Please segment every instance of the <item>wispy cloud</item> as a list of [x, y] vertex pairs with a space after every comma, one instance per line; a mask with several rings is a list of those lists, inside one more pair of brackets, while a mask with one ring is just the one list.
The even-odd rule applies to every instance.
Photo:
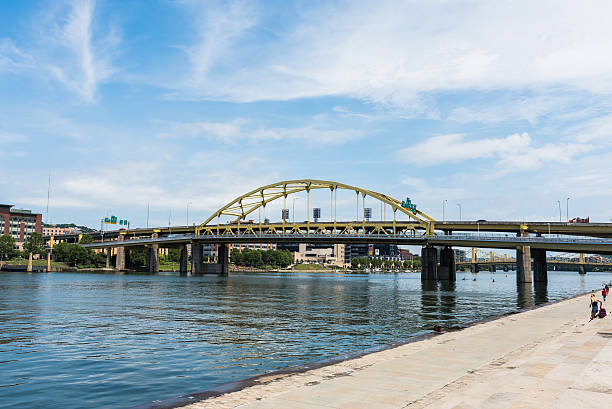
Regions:
[[96, 5], [96, 0], [73, 0], [73, 1], [61, 3], [40, 14], [32, 29], [34, 40], [23, 46], [17, 46], [12, 39], [6, 38], [0, 39], [0, 71], [21, 72], [47, 80], [50, 76], [77, 94], [87, 103], [95, 100], [99, 83], [107, 80], [118, 71], [112, 61], [117, 52], [120, 37], [114, 29], [103, 32], [97, 29], [94, 20]]
[[24, 142], [28, 139], [25, 135], [17, 133], [7, 132], [0, 130], [0, 143]]
[[76, 0], [71, 3], [70, 11], [65, 21], [55, 25], [49, 36], [49, 40], [65, 58], [48, 62], [47, 67], [56, 78], [70, 89], [77, 93], [85, 100], [89, 102], [93, 101], [95, 97], [98, 83], [106, 80], [117, 70], [112, 64], [112, 55], [119, 40], [118, 34], [113, 30], [98, 39], [94, 39], [93, 21], [96, 4], [95, 0]]
[[0, 38], [0, 71], [18, 72], [23, 70], [32, 68], [34, 64], [33, 56], [19, 49], [10, 38]]
[[404, 149], [398, 154], [402, 158], [409, 157], [415, 163], [423, 165], [433, 165], [485, 158], [491, 158], [496, 160], [498, 169], [494, 176], [499, 176], [518, 171], [534, 170], [539, 168], [546, 163], [568, 163], [576, 156], [594, 148], [590, 145], [565, 143], [534, 145], [530, 136], [526, 133], [510, 135], [504, 138], [466, 139], [464, 134], [451, 134], [434, 136], [420, 143]]
[[[298, 21], [271, 41], [259, 41], [256, 60], [250, 53], [231, 53], [235, 49], [245, 49], [251, 39], [242, 35], [258, 22], [231, 8], [214, 16], [221, 21], [232, 21], [226, 33], [219, 33], [217, 24], [203, 21], [199, 45], [190, 49], [190, 59], [194, 72], [206, 72], [208, 80], [195, 89], [178, 90], [184, 96], [237, 101], [281, 100], [332, 95], [346, 95], [385, 106], [400, 107], [408, 111], [427, 112], [425, 94], [432, 92], [448, 90], [548, 89], [578, 89], [596, 93], [612, 93], [612, 57], [605, 51], [612, 29], [606, 17], [612, 13], [612, 4], [602, 2], [585, 7], [579, 3], [568, 1], [536, 4], [526, 0], [493, 4], [489, 1], [453, 2], [414, 1], [400, 3], [393, 1], [339, 3], [310, 9], [298, 15]], [[223, 70], [210, 71], [211, 61], [219, 61], [220, 54], [224, 56]]]
[[225, 143], [235, 143], [242, 140], [301, 140], [329, 144], [341, 144], [361, 136], [362, 132], [350, 129], [344, 130], [322, 129], [312, 126], [292, 128], [272, 127], [264, 127], [242, 118], [238, 118], [230, 122], [209, 122], [205, 121], [185, 123], [168, 123], [169, 129], [157, 135], [164, 138], [196, 137], [200, 137]]

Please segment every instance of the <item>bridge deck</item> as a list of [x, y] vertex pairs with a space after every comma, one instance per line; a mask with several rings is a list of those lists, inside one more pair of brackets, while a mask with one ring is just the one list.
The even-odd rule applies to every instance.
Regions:
[[368, 408], [435, 408], [527, 407], [550, 408], [609, 407], [612, 396], [612, 318], [588, 321], [587, 295], [470, 327], [461, 331], [442, 334], [426, 340], [371, 354], [355, 359], [301, 373], [263, 376], [245, 389], [188, 405], [187, 409], [224, 408], [265, 409], [272, 408]]
[[607, 254], [612, 254], [612, 239], [579, 238], [563, 237], [556, 238], [542, 237], [490, 236], [462, 235], [444, 235], [422, 236], [379, 234], [304, 234], [300, 233], [284, 234], [267, 234], [248, 234], [196, 236], [192, 234], [176, 235], [154, 238], [141, 238], [131, 239], [127, 236], [121, 241], [97, 242], [85, 245], [85, 247], [97, 249], [122, 246], [129, 247], [135, 247], [156, 244], [170, 246], [175, 246], [196, 241], [200, 243], [342, 243], [357, 243], [372, 244], [383, 243], [403, 245], [425, 245], [512, 249], [522, 245], [528, 245], [534, 248], [556, 251], [579, 252]]

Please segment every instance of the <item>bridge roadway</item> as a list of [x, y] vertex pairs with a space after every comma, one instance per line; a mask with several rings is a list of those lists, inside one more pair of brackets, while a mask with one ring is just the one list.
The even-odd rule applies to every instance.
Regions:
[[84, 245], [85, 248], [98, 249], [125, 247], [142, 247], [156, 244], [165, 247], [175, 247], [194, 242], [202, 244], [274, 243], [293, 243], [380, 244], [469, 247], [511, 249], [527, 245], [534, 249], [540, 249], [548, 251], [587, 253], [608, 254], [612, 255], [612, 239], [595, 238], [545, 237], [488, 236], [463, 234], [449, 235], [420, 236], [380, 234], [352, 235], [348, 234], [306, 234], [298, 233], [276, 234], [250, 234], [194, 236], [196, 234], [175, 234], [153, 238], [131, 238], [126, 234], [122, 241], [113, 240], [102, 242], [96, 242]]
[[[437, 221], [434, 229], [445, 233], [460, 232], [473, 232], [524, 233], [542, 235], [559, 235], [582, 236], [606, 238], [612, 238], [612, 223], [576, 223], [554, 222], [530, 222], [508, 221], [447, 221], [443, 222]], [[194, 233], [197, 226], [175, 226], [171, 227], [142, 228], [126, 230], [117, 230], [100, 233], [101, 232], [90, 233], [95, 240], [108, 239], [114, 239], [121, 235], [136, 237], [149, 237], [154, 233], [161, 235]], [[391, 226], [393, 221], [373, 221], [367, 222], [353, 221], [352, 224], [367, 227], [380, 225]], [[418, 223], [413, 221], [395, 221], [396, 230], [404, 230], [411, 226], [419, 228]], [[77, 242], [81, 234], [72, 234], [61, 236], [55, 236], [55, 240], [73, 242]], [[269, 223], [262, 226], [266, 229], [271, 226], [280, 229], [283, 225], [291, 227], [291, 223]], [[313, 226], [333, 223], [316, 223], [312, 222], [308, 224]], [[241, 227], [250, 226], [246, 223], [241, 223]], [[258, 222], [251, 225], [259, 228]], [[51, 236], [45, 236], [48, 241]]]

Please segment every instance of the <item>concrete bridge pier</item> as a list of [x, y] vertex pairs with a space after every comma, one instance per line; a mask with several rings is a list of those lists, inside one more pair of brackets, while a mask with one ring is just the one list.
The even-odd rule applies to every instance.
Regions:
[[148, 247], [147, 246], [146, 265], [147, 271], [150, 273], [159, 273], [159, 249], [157, 244], [155, 244]]
[[179, 268], [180, 274], [183, 275], [187, 275], [188, 271], [188, 250], [187, 245], [183, 245], [180, 249]]
[[517, 283], [532, 283], [531, 262], [531, 251], [530, 246], [518, 246], [516, 251], [516, 255], [517, 271], [516, 273]]
[[[147, 247], [146, 266], [149, 273], [159, 273], [159, 244], [152, 244], [151, 246]], [[157, 239], [159, 234], [153, 233], [151, 237], [153, 239]]]
[[532, 249], [531, 253], [533, 257], [534, 277], [534, 282], [547, 282], [547, 271], [546, 254], [546, 250], [540, 249]]
[[579, 265], [578, 270], [579, 274], [582, 275], [586, 274], [586, 267], [583, 265]]
[[438, 280], [456, 281], [456, 270], [455, 253], [452, 248], [447, 246], [440, 251], [440, 264], [438, 268], [437, 277]]
[[494, 265], [489, 265], [489, 272], [495, 272], [496, 270], [496, 266]]
[[191, 246], [192, 254], [192, 267], [191, 269], [192, 275], [202, 275], [204, 271], [203, 256], [203, 249], [202, 245], [198, 243], [192, 242]]
[[422, 265], [421, 276], [421, 280], [437, 280], [437, 249], [433, 247], [422, 247], [421, 257]]
[[[119, 271], [124, 270], [125, 270], [126, 266], [126, 256], [125, 247], [121, 246], [116, 248], [116, 262], [115, 269]], [[118, 239], [116, 240], [121, 241], [125, 240], [123, 235], [119, 235]]]
[[108, 269], [110, 268], [111, 260], [111, 248], [106, 248], [106, 263], [105, 267]]
[[503, 267], [503, 271], [506, 272], [510, 271], [509, 270], [509, 269], [508, 265], [504, 265]]

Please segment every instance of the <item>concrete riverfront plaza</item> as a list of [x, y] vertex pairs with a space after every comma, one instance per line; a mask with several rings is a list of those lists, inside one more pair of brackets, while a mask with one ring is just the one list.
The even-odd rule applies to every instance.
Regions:
[[612, 317], [589, 321], [589, 294], [472, 326], [461, 331], [451, 332], [328, 366], [296, 374], [263, 376], [253, 385], [238, 391], [190, 404], [187, 409], [217, 408], [274, 409], [338, 408], [356, 409], [427, 408], [469, 409], [474, 408], [612, 408]]

